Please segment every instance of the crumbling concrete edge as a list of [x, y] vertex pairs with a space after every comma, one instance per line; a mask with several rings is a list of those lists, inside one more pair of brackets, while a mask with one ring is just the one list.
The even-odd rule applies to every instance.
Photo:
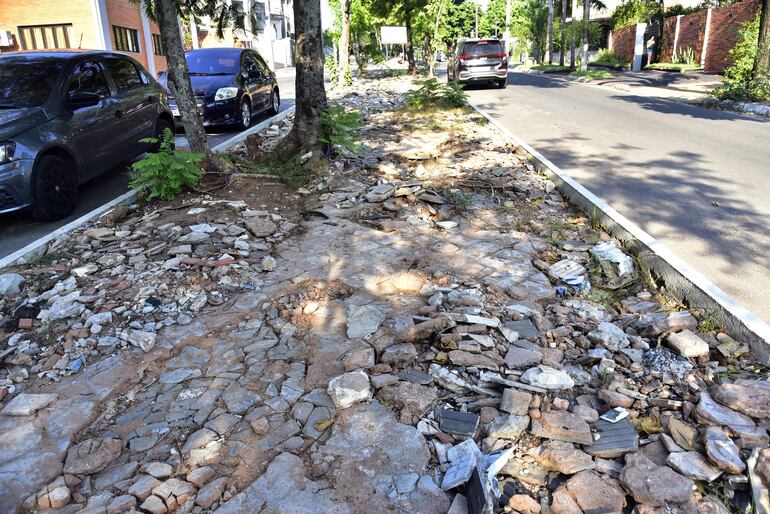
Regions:
[[[132, 202], [139, 190], [133, 189], [121, 195], [46, 235], [32, 242], [18, 250], [0, 259], [0, 270], [18, 264], [23, 264], [38, 252], [46, 245], [50, 243], [109, 211], [119, 205]], [[261, 122], [212, 148], [213, 153], [226, 151], [243, 141], [250, 135], [263, 130], [273, 124], [287, 118], [295, 110], [293, 106]]]
[[516, 145], [517, 153], [521, 153], [543, 173], [551, 179], [565, 198], [585, 212], [596, 217], [609, 233], [621, 241], [631, 253], [637, 256], [641, 264], [648, 270], [655, 281], [664, 284], [666, 291], [683, 303], [703, 313], [714, 316], [715, 320], [733, 337], [748, 344], [758, 359], [765, 364], [770, 363], [770, 327], [764, 322], [649, 234], [625, 217], [498, 122], [477, 105], [470, 105], [500, 132]]

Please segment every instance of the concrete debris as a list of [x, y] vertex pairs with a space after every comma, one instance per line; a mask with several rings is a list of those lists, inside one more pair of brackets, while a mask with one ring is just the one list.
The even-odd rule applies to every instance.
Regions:
[[0, 275], [0, 472], [0, 505], [10, 511], [204, 513], [269, 512], [555, 512], [745, 512], [752, 494], [758, 506], [768, 503], [770, 384], [746, 345], [719, 330], [709, 333], [690, 311], [674, 311], [664, 293], [638, 280], [641, 271], [615, 240], [570, 206], [556, 187], [509, 147], [493, 128], [463, 110], [441, 113], [452, 135], [423, 114], [402, 108], [411, 77], [376, 80], [359, 77], [339, 102], [362, 111], [361, 154], [339, 148], [302, 157], [315, 170], [296, 191], [267, 176], [239, 172], [242, 163], [276, 147], [292, 128], [291, 115], [235, 147], [227, 187], [183, 196], [173, 202], [126, 205], [62, 237]]

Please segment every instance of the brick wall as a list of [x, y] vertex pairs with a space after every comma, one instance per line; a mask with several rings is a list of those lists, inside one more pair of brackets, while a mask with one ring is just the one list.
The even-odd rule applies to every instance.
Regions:
[[[152, 42], [147, 48], [144, 30], [142, 24], [141, 9], [139, 5], [132, 4], [127, 0], [105, 0], [110, 26], [110, 40], [112, 41], [113, 49], [116, 49], [112, 26], [114, 25], [133, 29], [138, 31], [139, 43], [139, 53], [127, 52], [123, 52], [136, 59], [148, 68], [148, 58], [155, 58], [156, 73], [167, 69], [166, 59], [162, 56], [155, 56]], [[150, 22], [150, 33], [159, 34], [159, 28], [152, 22]]]
[[[759, 12], [760, 0], [745, 0], [745, 1], [721, 8], [713, 9], [710, 26], [704, 69], [709, 72], [721, 72], [731, 64], [726, 56], [735, 45], [737, 32], [740, 28], [740, 24], [750, 20]], [[703, 48], [706, 28], [707, 10], [680, 17], [680, 28], [677, 46], [677, 56], [681, 57], [688, 48], [693, 48], [696, 60], [700, 60]], [[676, 21], [676, 17], [670, 17], [665, 21], [661, 55], [661, 61], [670, 62], [674, 59], [673, 50]]]
[[636, 25], [628, 26], [613, 30], [610, 37], [612, 38], [611, 45], [614, 52], [625, 61], [629, 63], [633, 61], [636, 33]]
[[707, 51], [704, 68], [708, 72], [721, 72], [732, 63], [728, 57], [729, 51], [735, 46], [737, 34], [741, 24], [753, 19], [760, 10], [760, 0], [747, 0], [723, 8], [713, 9]]
[[17, 46], [12, 48], [2, 48], [3, 51], [19, 50], [19, 26], [29, 26], [71, 24], [69, 32], [70, 48], [99, 49], [99, 39], [93, 19], [90, 0], [72, 0], [52, 2], [48, 0], [0, 0], [0, 30], [9, 31], [13, 34]]
[[664, 29], [661, 44], [661, 53], [658, 59], [662, 62], [672, 62], [673, 47], [675, 38], [675, 35], [677, 16], [665, 18]]

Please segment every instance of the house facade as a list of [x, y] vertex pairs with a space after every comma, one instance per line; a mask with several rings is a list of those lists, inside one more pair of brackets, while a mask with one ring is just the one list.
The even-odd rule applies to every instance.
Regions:
[[157, 25], [145, 16], [142, 6], [123, 0], [0, 0], [0, 52], [23, 50], [69, 49], [87, 49], [116, 51], [127, 54], [140, 62], [155, 76], [160, 72], [166, 70], [167, 66]]
[[293, 66], [294, 58], [294, 30], [293, 7], [291, 0], [226, 0], [239, 10], [249, 15], [245, 16], [245, 27], [241, 29], [225, 28], [222, 39], [217, 37], [215, 22], [206, 17], [201, 18], [199, 23], [191, 21], [192, 44], [193, 48], [229, 47], [240, 46], [258, 51], [273, 69]]

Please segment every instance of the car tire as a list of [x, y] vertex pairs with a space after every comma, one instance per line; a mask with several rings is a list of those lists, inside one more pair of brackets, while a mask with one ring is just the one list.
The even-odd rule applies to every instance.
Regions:
[[[165, 118], [159, 118], [156, 124], [155, 132], [153, 137], [158, 140], [162, 139], [162, 135], [166, 128], [170, 129], [173, 135], [175, 129], [174, 125]], [[150, 144], [147, 151], [150, 153], [158, 153], [160, 150], [160, 142]]]
[[270, 115], [274, 115], [278, 113], [280, 108], [280, 97], [278, 89], [274, 88], [270, 96], [268, 112]]
[[500, 80], [497, 82], [498, 88], [503, 89], [505, 89], [507, 86], [507, 77], [506, 79]]
[[32, 216], [38, 219], [48, 221], [53, 221], [65, 218], [73, 212], [77, 202], [77, 175], [74, 167], [68, 160], [52, 154], [41, 157], [35, 168], [33, 182], [33, 197]]
[[248, 97], [244, 96], [241, 101], [240, 109], [241, 127], [242, 130], [245, 130], [249, 128], [251, 124], [251, 118], [252, 114], [250, 101], [249, 101]]

